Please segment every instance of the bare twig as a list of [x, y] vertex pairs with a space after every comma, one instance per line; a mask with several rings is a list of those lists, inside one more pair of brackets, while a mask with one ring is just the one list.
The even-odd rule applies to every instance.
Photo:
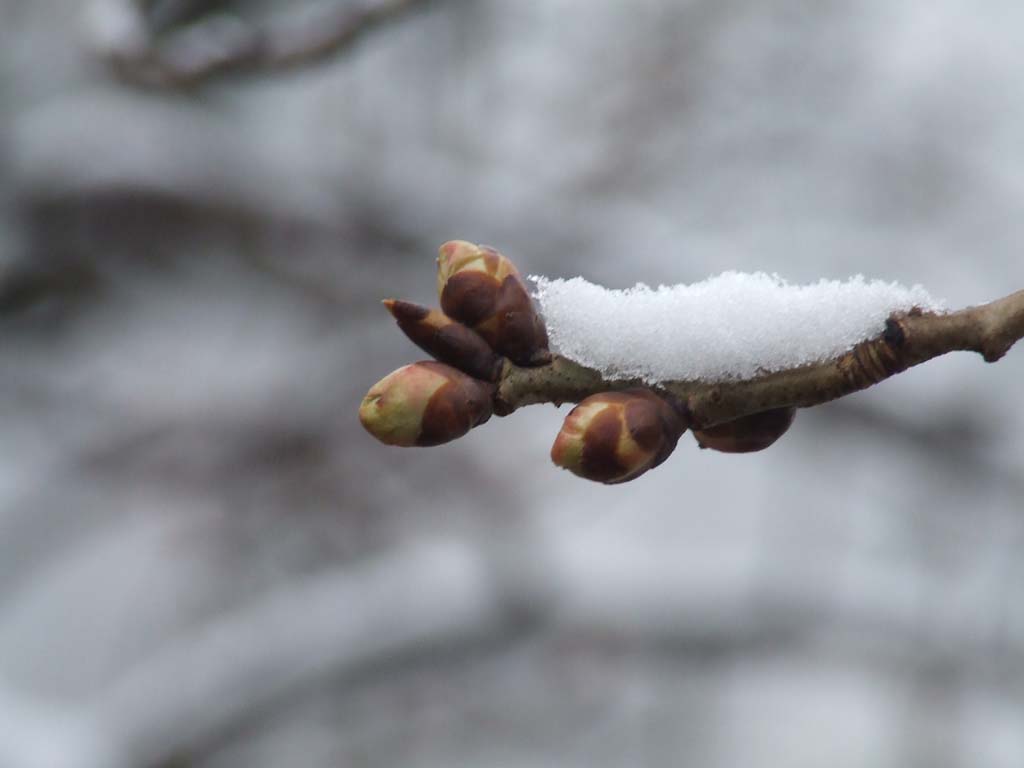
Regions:
[[[689, 381], [664, 382], [654, 388], [687, 413], [693, 426], [707, 427], [761, 411], [789, 406], [806, 407], [821, 404], [872, 386], [908, 368], [953, 351], [975, 351], [990, 363], [999, 360], [1024, 334], [1024, 290], [987, 304], [943, 314], [914, 312], [890, 317], [884, 334], [864, 342], [836, 359], [772, 373], [747, 380], [715, 382]], [[643, 385], [635, 380], [605, 380], [600, 373], [557, 355], [551, 364], [534, 368], [522, 368], [507, 362], [496, 392], [496, 412], [504, 415], [528, 404], [576, 402], [596, 393]]]
[[139, 6], [131, 0], [97, 0], [94, 10], [93, 38], [100, 53], [122, 78], [147, 86], [167, 88], [193, 86], [229, 72], [270, 72], [318, 62], [342, 52], [383, 23], [399, 18], [427, 0], [362, 0], [358, 2], [337, 2], [326, 8], [304, 13], [285, 13], [266, 21], [256, 22], [228, 13], [209, 13], [188, 25], [172, 29], [157, 39]]

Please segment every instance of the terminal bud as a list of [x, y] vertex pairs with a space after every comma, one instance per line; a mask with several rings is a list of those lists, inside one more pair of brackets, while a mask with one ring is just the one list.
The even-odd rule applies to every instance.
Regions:
[[475, 379], [450, 366], [438, 362], [426, 361], [405, 366], [393, 372], [375, 384], [364, 398], [359, 410], [359, 417], [363, 427], [382, 443], [405, 447], [438, 445], [461, 437], [474, 427], [486, 422], [492, 414], [492, 385]]
[[478, 333], [447, 316], [443, 312], [406, 301], [389, 299], [382, 302], [396, 320], [399, 327], [416, 345], [441, 362], [447, 363], [476, 378], [496, 382], [501, 369], [502, 361]]
[[686, 426], [680, 415], [666, 402], [649, 390], [640, 388], [594, 395], [580, 402], [567, 416], [551, 450], [551, 458], [555, 464], [581, 477], [607, 484], [626, 482], [659, 465], [671, 454]]
[[449, 241], [439, 248], [438, 269], [438, 287], [443, 313], [463, 323], [479, 333], [495, 351], [519, 365], [531, 366], [544, 364], [550, 360], [546, 329], [530, 298], [525, 285], [512, 262], [493, 248], [462, 241]]
[[769, 447], [789, 429], [795, 417], [796, 408], [786, 407], [759, 412], [705, 429], [693, 429], [693, 434], [701, 448], [707, 448], [726, 453], [746, 453], [759, 451]]

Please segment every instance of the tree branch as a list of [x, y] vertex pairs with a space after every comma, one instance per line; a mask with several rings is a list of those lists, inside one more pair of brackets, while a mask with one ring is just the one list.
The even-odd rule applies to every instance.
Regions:
[[[651, 387], [687, 414], [693, 426], [704, 428], [766, 410], [785, 407], [811, 407], [863, 390], [913, 366], [953, 351], [975, 351], [988, 362], [998, 361], [1024, 334], [1024, 290], [990, 303], [944, 314], [912, 312], [889, 317], [884, 334], [862, 343], [836, 359], [766, 374], [749, 380], [712, 382], [698, 381], [670, 381]], [[598, 372], [556, 355], [549, 365], [526, 369], [506, 362], [495, 394], [495, 412], [503, 416], [529, 404], [575, 402], [600, 392], [647, 385], [637, 380], [607, 380]]]
[[169, 88], [194, 86], [228, 72], [265, 72], [292, 68], [324, 60], [346, 49], [382, 23], [396, 19], [426, 1], [422, 0], [362, 0], [358, 2], [337, 2], [325, 9], [299, 14], [283, 14], [266, 22], [256, 23], [228, 13], [210, 13], [190, 24], [172, 30], [155, 40], [142, 9], [131, 0], [98, 0], [99, 11], [94, 13], [95, 40], [102, 55], [119, 75], [127, 80], [151, 87]]
[[407, 656], [502, 636], [517, 617], [513, 597], [506, 596], [500, 566], [490, 562], [489, 553], [465, 541], [440, 539], [409, 544], [358, 567], [343, 568], [310, 579], [253, 607], [244, 608], [170, 645], [119, 680], [94, 702], [90, 716], [94, 729], [107, 740], [102, 754], [117, 756], [85, 764], [109, 766], [163, 765], [174, 755], [239, 722], [286, 693], [326, 678], [391, 665]]
[[[49, 703], [26, 699], [0, 686], [0, 764], [29, 768], [125, 768], [142, 765], [166, 765], [293, 693], [330, 679], [342, 684], [361, 674], [385, 674], [406, 659], [436, 658], [459, 648], [506, 638], [519, 626], [589, 637], [626, 638], [672, 650], [746, 646], [764, 651], [781, 637], [812, 641], [824, 626], [853, 640], [871, 636], [871, 651], [888, 656], [905, 673], [910, 663], [1018, 670], [1024, 658], [1024, 635], [1017, 625], [998, 629], [999, 611], [985, 603], [971, 604], [967, 622], [962, 607], [940, 590], [925, 590], [912, 605], [899, 596], [905, 573], [881, 563], [876, 566], [871, 583], [846, 585], [836, 594], [836, 584], [822, 578], [823, 552], [814, 553], [781, 569], [746, 569], [743, 551], [691, 551], [684, 558], [671, 546], [661, 551], [616, 537], [550, 537], [540, 530], [512, 529], [515, 545], [455, 537], [426, 540], [400, 546], [360, 566], [347, 566], [305, 579], [286, 590], [174, 639], [93, 698], [88, 709], [62, 709]], [[925, 642], [939, 636], [943, 644]]]

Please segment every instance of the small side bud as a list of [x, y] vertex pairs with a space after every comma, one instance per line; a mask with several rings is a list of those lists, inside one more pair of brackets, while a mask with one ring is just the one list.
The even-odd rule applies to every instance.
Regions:
[[360, 422], [369, 433], [385, 444], [405, 447], [438, 445], [461, 437], [474, 427], [486, 422], [492, 414], [492, 385], [472, 378], [450, 366], [432, 360], [403, 366], [375, 384], [364, 398], [359, 410]]
[[659, 465], [671, 454], [686, 426], [679, 414], [667, 403], [647, 389], [631, 389], [626, 391], [601, 393], [587, 398], [577, 405], [567, 416], [551, 450], [551, 461], [581, 477], [607, 484], [626, 482]]
[[759, 451], [769, 447], [781, 437], [790, 427], [795, 417], [796, 409], [791, 407], [766, 410], [702, 430], [694, 429], [693, 434], [701, 448], [707, 448], [726, 453], [746, 453]]
[[443, 313], [411, 302], [390, 299], [383, 302], [396, 321], [400, 329], [418, 346], [437, 360], [447, 363], [476, 378], [496, 382], [501, 369], [502, 361], [479, 334], [466, 326], [448, 317]]
[[480, 334], [494, 350], [520, 365], [528, 366], [544, 364], [550, 360], [546, 328], [531, 301], [525, 285], [512, 262], [493, 248], [477, 245], [464, 241], [450, 241], [440, 247], [438, 262], [438, 287], [442, 310], [448, 316], [465, 324]]

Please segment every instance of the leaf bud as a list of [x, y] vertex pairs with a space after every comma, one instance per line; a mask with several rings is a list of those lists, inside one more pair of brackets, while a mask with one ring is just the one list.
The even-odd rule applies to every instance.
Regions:
[[649, 390], [640, 388], [594, 395], [580, 402], [567, 416], [551, 450], [552, 462], [581, 477], [607, 484], [626, 482], [659, 465], [671, 454], [686, 426], [681, 416], [666, 402]]
[[391, 373], [372, 387], [364, 398], [359, 410], [359, 418], [364, 428], [384, 444], [406, 447], [438, 445], [461, 437], [474, 427], [486, 422], [492, 414], [492, 385], [475, 379], [448, 365], [426, 360], [405, 366]]
[[704, 429], [693, 429], [693, 434], [701, 448], [707, 448], [726, 453], [746, 453], [759, 451], [769, 447], [789, 429], [795, 417], [796, 409], [792, 407], [784, 407], [756, 413]]
[[502, 360], [476, 332], [464, 325], [446, 316], [443, 312], [406, 301], [389, 299], [382, 302], [396, 320], [399, 327], [413, 343], [438, 360], [453, 366], [475, 378], [496, 382], [501, 370]]
[[440, 247], [438, 262], [438, 287], [443, 313], [478, 332], [495, 351], [507, 357], [517, 364], [527, 366], [544, 364], [550, 360], [547, 333], [543, 322], [533, 305], [525, 285], [512, 262], [493, 248], [462, 241], [450, 241]]

